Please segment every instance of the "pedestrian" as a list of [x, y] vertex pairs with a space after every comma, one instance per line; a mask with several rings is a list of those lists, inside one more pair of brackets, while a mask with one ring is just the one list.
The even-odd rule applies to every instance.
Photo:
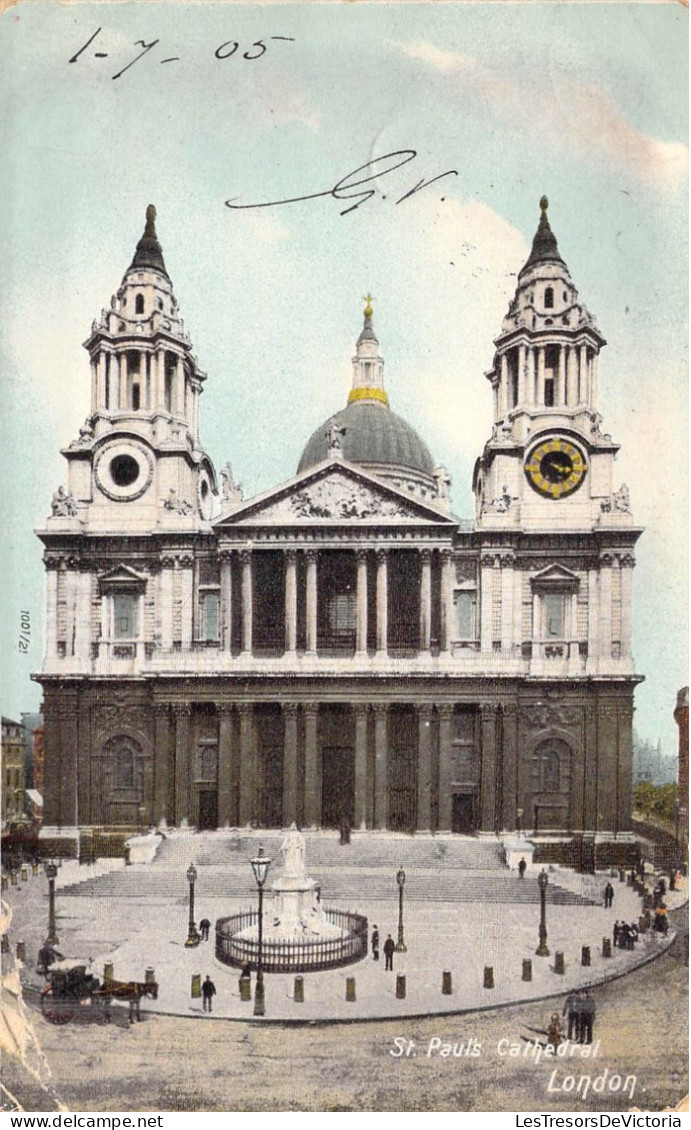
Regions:
[[207, 974], [202, 986], [203, 1006], [203, 1011], [211, 1013], [212, 1009], [212, 999], [215, 994], [216, 996], [216, 988], [209, 975]]
[[596, 1011], [595, 1001], [587, 991], [581, 997], [580, 1005], [581, 1033], [580, 1043], [591, 1044], [593, 1036], [593, 1028]]
[[580, 1002], [578, 993], [572, 992], [567, 997], [563, 1009], [562, 1015], [566, 1015], [567, 1019], [567, 1036], [568, 1040], [578, 1041], [580, 1037], [580, 1019], [579, 1006]]
[[395, 944], [393, 941], [391, 934], [389, 934], [384, 944], [383, 949], [385, 957], [385, 971], [393, 971], [393, 955], [395, 951]]
[[526, 871], [527, 865], [525, 858], [521, 858], [518, 865], [519, 877], [523, 879]]
[[202, 941], [205, 941], [209, 939], [209, 933], [211, 924], [208, 918], [204, 918], [199, 922], [199, 927]]
[[616, 949], [619, 943], [619, 938], [621, 930], [621, 925], [618, 920], [614, 922], [613, 931], [613, 944]]
[[553, 1047], [555, 1054], [561, 1042], [562, 1038], [562, 1029], [559, 1015], [555, 1013], [551, 1017], [548, 1027], [547, 1036], [547, 1046]]
[[604, 892], [604, 908], [611, 908], [613, 903], [614, 889], [611, 883], [608, 881], [605, 887]]
[[671, 867], [669, 875], [669, 892], [676, 890], [676, 869]]
[[378, 928], [374, 923], [371, 939], [372, 956], [375, 961], [379, 961], [379, 954], [380, 938]]

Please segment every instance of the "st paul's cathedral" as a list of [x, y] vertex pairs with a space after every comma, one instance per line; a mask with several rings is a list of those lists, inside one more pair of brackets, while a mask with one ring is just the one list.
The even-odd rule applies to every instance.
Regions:
[[42, 530], [47, 587], [46, 649], [42, 673], [45, 725], [45, 850], [73, 854], [80, 836], [122, 838], [143, 825], [215, 827], [338, 827], [490, 835], [526, 830], [541, 843], [542, 857], [602, 864], [627, 859], [632, 848], [631, 821], [633, 691], [637, 682], [631, 655], [631, 588], [636, 538], [627, 489], [613, 478], [617, 447], [598, 413], [598, 359], [605, 340], [577, 292], [549, 224], [544, 197], [537, 231], [497, 338], [492, 368], [493, 418], [474, 472], [475, 517], [460, 520], [451, 513], [448, 477], [417, 432], [391, 409], [369, 298], [353, 359], [352, 387], [346, 402], [308, 438], [294, 477], [264, 494], [245, 500], [227, 465], [218, 476], [199, 436], [199, 399], [207, 379], [196, 363], [159, 244], [152, 205], [130, 266], [84, 342], [91, 365], [91, 412], [67, 449], [67, 485], [58, 488]]

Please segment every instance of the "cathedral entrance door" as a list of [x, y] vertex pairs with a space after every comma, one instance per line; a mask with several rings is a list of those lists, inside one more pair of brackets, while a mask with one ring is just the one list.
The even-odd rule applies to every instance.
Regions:
[[201, 789], [199, 792], [199, 804], [198, 825], [199, 831], [216, 829], [218, 825], [218, 814], [217, 789]]
[[325, 746], [322, 751], [323, 763], [322, 807], [322, 827], [340, 828], [344, 822], [352, 827], [354, 820], [354, 747], [338, 746]]
[[452, 833], [470, 835], [475, 834], [477, 828], [475, 794], [470, 793], [464, 794], [454, 794], [452, 800]]

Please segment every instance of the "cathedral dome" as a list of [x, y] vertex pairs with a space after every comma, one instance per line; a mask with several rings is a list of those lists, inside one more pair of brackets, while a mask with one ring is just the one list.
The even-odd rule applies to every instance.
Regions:
[[328, 428], [334, 424], [342, 431], [341, 450], [345, 461], [371, 466], [376, 472], [376, 464], [415, 471], [431, 477], [436, 466], [427, 446], [414, 429], [403, 419], [389, 409], [387, 405], [375, 401], [355, 400], [315, 430], [304, 449], [298, 468], [299, 473], [326, 459], [329, 455]]

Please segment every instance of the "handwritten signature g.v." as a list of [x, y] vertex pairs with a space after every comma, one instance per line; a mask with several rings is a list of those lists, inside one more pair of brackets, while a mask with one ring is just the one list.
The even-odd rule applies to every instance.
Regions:
[[[374, 158], [342, 178], [331, 188], [327, 190], [279, 200], [254, 203], [237, 203], [237, 197], [226, 200], [226, 206], [232, 209], [248, 209], [273, 207], [326, 197], [331, 197], [339, 201], [355, 201], [339, 213], [344, 215], [356, 209], [377, 193], [375, 188], [362, 189], [362, 186], [392, 173], [417, 158], [417, 152], [411, 148]], [[457, 170], [449, 170], [429, 179], [422, 178], [411, 188], [394, 201], [398, 205], [424, 188], [450, 175], [458, 175]], [[382, 194], [382, 200], [387, 198]], [[363, 172], [368, 175], [360, 176]]]

